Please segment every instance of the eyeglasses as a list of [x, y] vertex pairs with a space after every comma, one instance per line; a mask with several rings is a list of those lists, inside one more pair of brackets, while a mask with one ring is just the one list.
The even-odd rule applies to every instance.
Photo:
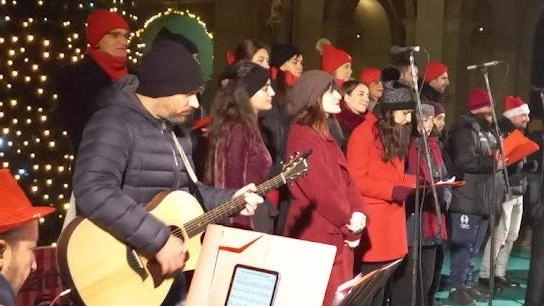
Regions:
[[116, 39], [124, 38], [128, 40], [131, 38], [130, 32], [110, 31], [112, 32], [108, 32], [107, 34], [112, 36], [112, 37]]

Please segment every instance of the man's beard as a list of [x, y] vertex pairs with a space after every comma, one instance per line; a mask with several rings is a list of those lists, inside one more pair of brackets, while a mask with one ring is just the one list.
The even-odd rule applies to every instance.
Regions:
[[488, 121], [487, 116], [491, 115], [488, 113], [478, 113], [474, 115], [478, 118], [479, 121], [482, 126], [483, 127], [487, 128], [491, 128], [493, 123], [492, 119], [490, 123], [490, 121]]

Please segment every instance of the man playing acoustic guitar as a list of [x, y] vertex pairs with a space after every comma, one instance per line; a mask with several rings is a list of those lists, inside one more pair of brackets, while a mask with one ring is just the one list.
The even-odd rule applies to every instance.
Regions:
[[[187, 50], [175, 41], [163, 40], [154, 43], [142, 59], [139, 77], [128, 75], [119, 80], [103, 93], [97, 102], [100, 107], [86, 126], [75, 164], [73, 186], [80, 215], [87, 218], [145, 257], [156, 260], [163, 276], [171, 276], [184, 266], [186, 249], [182, 240], [173, 235], [167, 225], [146, 210], [144, 206], [160, 192], [170, 190], [183, 190], [198, 194], [207, 208], [211, 208], [235, 196], [244, 195], [246, 204], [241, 214], [250, 216], [263, 199], [255, 193], [256, 189], [252, 183], [237, 191], [214, 188], [199, 183], [192, 170], [191, 144], [188, 132], [181, 127], [185, 121], [199, 105], [196, 95], [203, 82], [198, 64]], [[177, 277], [163, 305], [182, 305], [185, 293], [184, 277]], [[86, 252], [94, 252], [91, 244]]]

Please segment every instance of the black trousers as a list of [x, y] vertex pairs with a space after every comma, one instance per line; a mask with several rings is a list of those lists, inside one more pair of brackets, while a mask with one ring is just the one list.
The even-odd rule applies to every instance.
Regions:
[[420, 258], [421, 266], [416, 263], [416, 289], [414, 293], [412, 284], [413, 274], [412, 270], [413, 264], [413, 248], [409, 247], [409, 252], [393, 275], [390, 290], [391, 306], [407, 306], [411, 305], [412, 297], [415, 292], [416, 296], [416, 301], [415, 305], [420, 306], [429, 306], [429, 296], [435, 275], [437, 253], [437, 249], [441, 246], [430, 246], [421, 248]]
[[544, 231], [544, 207], [541, 203], [535, 211], [535, 215], [533, 221], [533, 233], [531, 247], [531, 256], [529, 272], [527, 283], [527, 288], [525, 302], [525, 306], [540, 306], [544, 305], [544, 237], [542, 234]]
[[[392, 276], [376, 293], [369, 302], [359, 306], [382, 306], [387, 305], [386, 303], [389, 297], [388, 289], [392, 280]], [[365, 274], [382, 267], [392, 262], [390, 261], [385, 262], [361, 262], [359, 271]]]
[[444, 244], [442, 244], [438, 246], [437, 245], [436, 254], [435, 268], [433, 280], [429, 291], [428, 300], [429, 305], [433, 305], [434, 300], [436, 295], [439, 290], [442, 277], [442, 269], [444, 261], [445, 252], [445, 248]]

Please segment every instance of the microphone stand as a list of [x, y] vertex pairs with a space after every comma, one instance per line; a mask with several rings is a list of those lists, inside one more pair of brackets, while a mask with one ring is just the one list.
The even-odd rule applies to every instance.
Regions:
[[[414, 226], [418, 227], [414, 231], [414, 238], [412, 246], [412, 293], [413, 291], [412, 297], [411, 306], [416, 306], [417, 286], [417, 269], [420, 255], [419, 252], [421, 242], [420, 233], [421, 224], [420, 223], [421, 217], [419, 205], [419, 198], [420, 188], [418, 188], [419, 182], [419, 177], [416, 176], [415, 215], [415, 219]], [[425, 159], [431, 182], [431, 187], [438, 224], [438, 236], [442, 231], [442, 227], [443, 227], [440, 208], [435, 184], [433, 176], [433, 169], [428, 141], [428, 137], [423, 126], [423, 121], [418, 119], [418, 129], [422, 135], [423, 145], [425, 155]], [[415, 68], [414, 49], [412, 49], [409, 57], [414, 85], [414, 89], [416, 98], [416, 111], [420, 119], [424, 118], [423, 117], [421, 106], [421, 100], [419, 94], [418, 78], [415, 72]], [[420, 298], [424, 299], [427, 298], [423, 296]], [[419, 171], [419, 165], [418, 167], [417, 174]], [[419, 155], [418, 157], [418, 165], [419, 163]], [[426, 177], [424, 173], [422, 177]]]
[[[489, 99], [491, 106], [492, 117], [494, 124], [494, 128], [498, 143], [499, 155], [503, 164], [503, 169], [507, 191], [507, 197], [510, 197], [510, 189], [506, 164], [504, 155], [504, 151], [502, 139], [495, 110], [495, 106], [491, 91], [489, 79], [489, 74], [486, 66], [482, 65], [478, 70], [483, 74]], [[496, 192], [492, 192], [492, 203], [489, 214], [490, 238], [490, 274], [489, 280], [490, 294], [490, 298], [488, 301], [489, 306], [493, 306], [494, 291], [495, 263], [498, 252], [495, 252], [495, 209], [494, 209], [497, 204]], [[496, 173], [498, 168], [497, 164], [498, 160], [494, 157], [493, 170], [493, 188], [496, 188]]]

